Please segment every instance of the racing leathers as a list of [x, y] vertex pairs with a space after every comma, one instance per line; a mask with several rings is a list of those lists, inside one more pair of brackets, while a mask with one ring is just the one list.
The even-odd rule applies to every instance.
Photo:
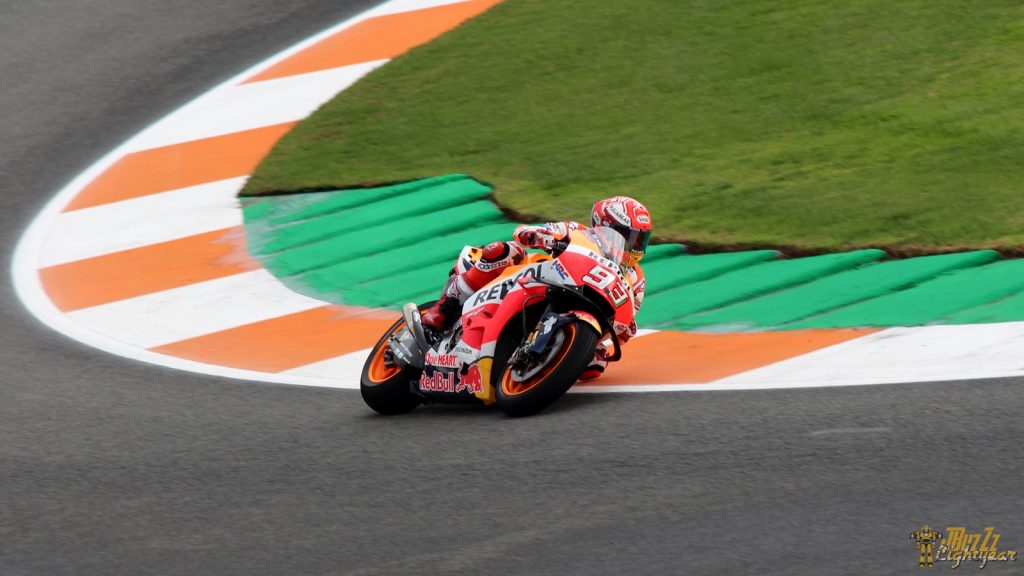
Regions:
[[[466, 247], [460, 255], [438, 302], [422, 316], [423, 324], [437, 330], [442, 330], [457, 316], [466, 300], [478, 290], [499, 276], [506, 267], [520, 263], [525, 255], [524, 247], [544, 250], [550, 253], [555, 249], [556, 243], [567, 239], [571, 231], [585, 229], [581, 224], [571, 221], [547, 223], [539, 226], [523, 225], [516, 228], [511, 242], [494, 242], [482, 248]], [[644, 296], [645, 281], [641, 266], [625, 267], [624, 272], [634, 291], [634, 313], [638, 312]], [[598, 346], [593, 360], [581, 376], [579, 380], [591, 380], [600, 376], [607, 366], [607, 352], [603, 343]], [[621, 343], [625, 343], [637, 333], [636, 322], [626, 324], [615, 322], [614, 327]]]

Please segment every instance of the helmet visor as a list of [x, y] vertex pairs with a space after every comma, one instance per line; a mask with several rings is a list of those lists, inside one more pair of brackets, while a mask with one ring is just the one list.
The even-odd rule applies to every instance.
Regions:
[[623, 225], [616, 225], [613, 228], [622, 235], [625, 240], [625, 251], [632, 254], [638, 260], [646, 251], [652, 235], [652, 230], [639, 230]]

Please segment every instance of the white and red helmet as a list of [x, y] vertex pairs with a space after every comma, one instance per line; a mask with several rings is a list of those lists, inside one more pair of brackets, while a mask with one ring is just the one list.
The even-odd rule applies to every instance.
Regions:
[[612, 228], [621, 234], [626, 240], [626, 264], [633, 267], [639, 262], [645, 253], [652, 235], [652, 220], [648, 209], [638, 201], [632, 198], [623, 196], [617, 196], [599, 201], [593, 206], [591, 223], [593, 227], [604, 226]]

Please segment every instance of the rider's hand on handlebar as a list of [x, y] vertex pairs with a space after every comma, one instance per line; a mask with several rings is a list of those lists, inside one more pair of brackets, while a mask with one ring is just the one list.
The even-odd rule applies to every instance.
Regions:
[[542, 249], [550, 252], [554, 248], [555, 242], [555, 237], [547, 230], [542, 228], [530, 227], [523, 227], [516, 231], [515, 240], [520, 244], [528, 248]]

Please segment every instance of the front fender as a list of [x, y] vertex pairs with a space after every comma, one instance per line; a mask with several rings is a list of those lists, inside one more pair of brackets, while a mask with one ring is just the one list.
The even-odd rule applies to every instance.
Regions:
[[570, 314], [592, 326], [599, 335], [603, 334], [604, 331], [600, 323], [595, 316], [588, 312], [581, 310], [574, 310], [569, 313]]
[[620, 360], [622, 355], [621, 350], [621, 342], [617, 334], [614, 329], [614, 326], [604, 327], [596, 316], [586, 311], [580, 310], [572, 310], [570, 314], [592, 326], [598, 334], [602, 336], [606, 335], [613, 342], [613, 352], [606, 357], [606, 361], [613, 362]]

